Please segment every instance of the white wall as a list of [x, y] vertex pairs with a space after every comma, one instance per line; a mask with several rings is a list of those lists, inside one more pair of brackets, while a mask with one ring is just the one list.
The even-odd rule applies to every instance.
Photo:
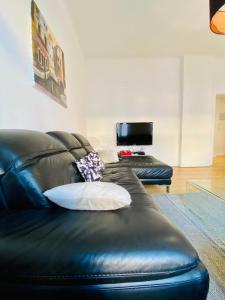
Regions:
[[146, 152], [172, 165], [179, 165], [185, 167], [207, 166], [212, 165], [214, 140], [214, 129], [216, 94], [225, 94], [225, 57], [191, 56], [185, 56], [181, 58], [124, 59], [116, 60], [87, 60], [87, 67], [87, 133], [90, 138], [95, 137], [110, 146], [116, 145], [115, 128], [116, 122], [127, 121], [154, 121], [154, 145], [145, 148]]
[[176, 58], [162, 58], [156, 59], [115, 60], [91, 60], [87, 61], [87, 108], [86, 112], [87, 120], [87, 133], [90, 138], [95, 137], [104, 143], [111, 146], [116, 145], [115, 126], [117, 122], [154, 121], [154, 137], [153, 146], [146, 146], [145, 151], [149, 154], [154, 156], [172, 165], [178, 165], [179, 153], [180, 120], [181, 82], [181, 70], [180, 59]]
[[182, 118], [181, 149], [180, 165], [184, 167], [197, 166], [207, 166], [211, 165], [213, 156], [213, 142], [214, 120], [215, 101], [213, 88], [214, 80], [213, 65], [214, 61], [212, 57], [196, 56], [190, 56], [188, 57], [184, 57], [183, 68], [183, 91]]
[[41, 10], [47, 22], [51, 28], [64, 52], [65, 56], [65, 64], [68, 104], [67, 110], [53, 100], [33, 87], [32, 55], [31, 32], [31, 0], [0, 0], [0, 64], [1, 68], [0, 79], [1, 84], [0, 93], [0, 128], [24, 128], [44, 131], [51, 130], [64, 130], [81, 132], [85, 133], [84, 106], [84, 59], [74, 30], [71, 23], [65, 4], [59, 0], [37, 0], [36, 2]]

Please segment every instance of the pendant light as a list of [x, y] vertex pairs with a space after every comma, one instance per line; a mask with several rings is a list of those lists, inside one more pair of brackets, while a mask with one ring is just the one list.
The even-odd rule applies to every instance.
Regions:
[[210, 0], [210, 27], [212, 31], [213, 32], [217, 34], [221, 34], [225, 35], [225, 0]]

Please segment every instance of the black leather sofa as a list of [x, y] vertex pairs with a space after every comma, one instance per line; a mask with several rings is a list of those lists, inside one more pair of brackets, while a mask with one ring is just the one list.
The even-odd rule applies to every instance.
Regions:
[[[173, 168], [170, 166], [158, 160], [152, 156], [132, 156], [130, 157], [120, 157], [119, 163], [107, 164], [107, 167], [128, 167], [132, 169], [143, 184], [148, 184], [165, 185], [169, 193], [169, 188], [171, 184], [171, 179], [173, 175]], [[92, 148], [88, 140], [81, 135], [77, 134], [75, 136], [84, 148], [87, 150], [93, 149]], [[55, 135], [60, 134], [56, 132], [51, 134]]]
[[107, 167], [104, 172], [103, 180], [117, 183], [129, 191], [132, 198], [131, 206], [115, 211], [101, 212], [71, 211], [56, 206], [43, 196], [43, 191], [56, 186], [80, 181], [81, 177], [74, 164], [74, 159], [84, 156], [91, 148], [87, 141], [85, 147], [80, 141], [81, 136], [60, 132], [46, 134], [28, 130], [0, 130], [0, 287], [2, 300], [20, 299], [27, 300], [69, 299], [128, 300], [201, 300], [206, 299], [209, 280], [208, 273], [192, 246], [180, 232], [164, 217], [154, 204], [134, 172], [128, 167]]

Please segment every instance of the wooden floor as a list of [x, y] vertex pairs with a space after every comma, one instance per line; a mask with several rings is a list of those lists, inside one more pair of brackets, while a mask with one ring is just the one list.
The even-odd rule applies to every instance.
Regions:
[[[225, 181], [225, 156], [219, 156], [214, 159], [213, 166], [211, 167], [203, 167], [187, 168], [175, 167], [173, 168], [174, 172], [174, 174], [172, 180], [172, 184], [170, 188], [170, 193], [176, 194], [183, 193], [187, 192], [186, 188], [186, 184], [188, 180], [197, 179], [224, 179]], [[161, 194], [166, 192], [166, 190], [164, 186], [151, 185], [145, 185], [145, 187], [150, 194]]]

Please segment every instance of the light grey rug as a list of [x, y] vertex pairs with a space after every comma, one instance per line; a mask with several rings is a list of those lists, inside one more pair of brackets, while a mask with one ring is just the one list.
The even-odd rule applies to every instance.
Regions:
[[209, 271], [210, 277], [210, 288], [207, 300], [225, 300], [225, 201], [213, 197], [205, 193], [198, 192], [200, 193], [189, 193], [178, 195], [166, 194], [153, 196], [153, 200], [163, 213], [174, 224], [180, 229], [189, 240], [198, 252], [201, 259]]

